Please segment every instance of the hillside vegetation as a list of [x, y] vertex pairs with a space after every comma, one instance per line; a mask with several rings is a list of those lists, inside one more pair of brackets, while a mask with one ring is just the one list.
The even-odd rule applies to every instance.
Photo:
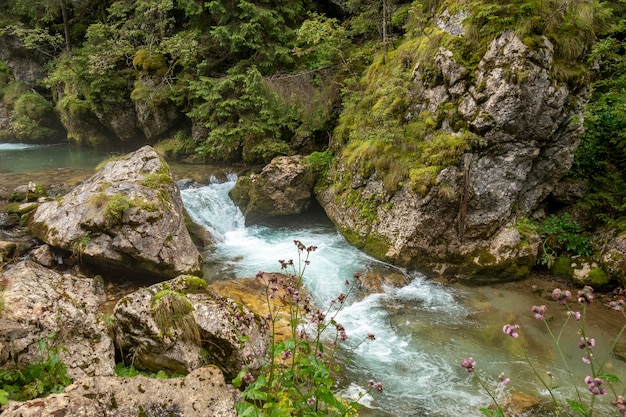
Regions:
[[[456, 61], [473, 69], [493, 38], [511, 28], [528, 47], [538, 44], [544, 35], [556, 46], [553, 76], [577, 89], [591, 87], [585, 119], [586, 131], [570, 177], [588, 180], [593, 188], [584, 201], [600, 215], [599, 220], [626, 227], [622, 219], [626, 210], [626, 94], [625, 65], [626, 3], [622, 0], [613, 1], [515, 0], [437, 1], [351, 0], [324, 2], [261, 0], [146, 0], [132, 1], [60, 0], [20, 0], [1, 4], [0, 36], [19, 40], [45, 64], [45, 77], [36, 85], [25, 87], [8, 66], [0, 62], [0, 97], [22, 125], [36, 125], [50, 109], [33, 94], [33, 89], [53, 103], [68, 133], [68, 139], [82, 145], [97, 146], [129, 138], [119, 137], [128, 108], [143, 108], [147, 115], [171, 115], [170, 125], [148, 138], [170, 157], [210, 161], [263, 163], [278, 155], [323, 151], [351, 160], [366, 160], [359, 168], [364, 175], [375, 170], [383, 173], [385, 188], [392, 191], [405, 182], [418, 194], [427, 190], [441, 168], [455, 162], [480, 139], [457, 115], [457, 109], [450, 106], [433, 113], [410, 114], [411, 98], [409, 91], [411, 67], [429, 68], [440, 45], [454, 51]], [[462, 36], [451, 36], [433, 24], [443, 15], [463, 15]], [[441, 134], [441, 125], [450, 125], [461, 136]], [[94, 128], [97, 120], [107, 120], [103, 129]], [[432, 73], [433, 83], [440, 74]]]

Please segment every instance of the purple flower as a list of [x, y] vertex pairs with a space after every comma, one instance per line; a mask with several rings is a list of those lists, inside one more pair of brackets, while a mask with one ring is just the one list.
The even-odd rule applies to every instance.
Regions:
[[592, 349], [595, 345], [595, 339], [586, 337], [581, 337], [579, 342], [578, 347], [581, 349], [586, 349], [584, 348]]
[[555, 288], [552, 293], [551, 296], [552, 299], [560, 304], [565, 304], [567, 301], [571, 299], [571, 292], [567, 290], [563, 291], [559, 288]]
[[609, 308], [610, 308], [615, 311], [620, 312], [624, 311], [624, 305], [625, 303], [623, 299], [620, 299], [616, 301], [611, 301], [609, 304]]
[[249, 372], [245, 374], [243, 378], [244, 383], [249, 384], [253, 383], [255, 380], [254, 376]]
[[535, 318], [539, 320], [543, 319], [544, 315], [547, 310], [547, 307], [544, 305], [539, 306], [533, 305], [532, 309], [531, 310], [534, 314], [535, 312]]
[[514, 338], [518, 338], [519, 334], [518, 333], [520, 326], [516, 324], [514, 325], [507, 324], [503, 326], [503, 332], [508, 335]]
[[316, 398], [313, 396], [312, 396], [307, 399], [307, 403], [309, 406], [313, 406], [316, 402]]
[[475, 369], [476, 367], [476, 363], [471, 356], [469, 358], [462, 361], [461, 366], [466, 369], [466, 370], [468, 373], [472, 373]]
[[619, 415], [623, 417], [626, 416], [626, 402], [623, 396], [621, 395], [620, 395], [610, 403], [616, 407], [619, 413]]
[[291, 350], [285, 350], [287, 351], [283, 351], [281, 357], [284, 360], [289, 360], [287, 359], [291, 358], [292, 354]]
[[604, 395], [606, 394], [606, 390], [602, 388], [601, 387], [603, 383], [603, 380], [599, 378], [592, 378], [591, 376], [587, 376], [586, 378], [585, 376], [585, 382], [588, 386], [589, 391], [594, 395]]
[[593, 300], [593, 288], [589, 286], [585, 286], [583, 289], [578, 291], [578, 302], [581, 303], [591, 303]]
[[510, 379], [506, 377], [504, 373], [501, 373], [499, 376], [499, 378], [502, 384], [505, 385], [510, 381]]

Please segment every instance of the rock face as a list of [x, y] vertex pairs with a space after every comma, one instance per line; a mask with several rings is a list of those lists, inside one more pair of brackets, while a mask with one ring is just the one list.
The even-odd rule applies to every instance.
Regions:
[[45, 74], [43, 54], [37, 54], [34, 50], [26, 48], [22, 40], [10, 33], [4, 33], [0, 38], [0, 60], [8, 66], [15, 75], [16, 79], [32, 86], [36, 85], [44, 78]]
[[30, 231], [41, 240], [52, 246], [73, 252], [81, 261], [129, 275], [142, 274], [164, 279], [169, 279], [182, 273], [188, 273], [201, 276], [203, 269], [202, 259], [186, 228], [180, 191], [171, 176], [168, 166], [151, 147], [145, 146], [122, 159], [109, 162], [96, 174], [59, 200], [43, 202], [36, 210], [29, 224]]
[[[456, 125], [475, 136], [474, 145], [455, 164], [442, 168], [434, 185], [421, 195], [403, 186], [392, 194], [385, 192], [381, 176], [377, 171], [368, 178], [358, 178], [358, 164], [341, 159], [332, 176], [352, 178], [349, 190], [338, 190], [331, 185], [318, 194], [318, 199], [330, 218], [353, 244], [378, 257], [399, 265], [420, 268], [427, 267], [452, 275], [494, 276], [501, 273], [499, 279], [515, 279], [524, 275], [536, 261], [537, 240], [508, 230], [518, 217], [531, 215], [549, 194], [570, 167], [582, 132], [582, 92], [573, 92], [567, 84], [555, 81], [551, 74], [553, 63], [553, 47], [545, 37], [542, 44], [531, 49], [509, 31], [494, 39], [474, 72], [456, 62], [452, 51], [440, 48], [434, 59], [436, 78], [431, 69], [414, 67], [410, 115], [435, 114], [445, 108], [458, 108]], [[444, 123], [439, 129], [447, 134], [460, 135], [452, 125]], [[366, 217], [362, 206], [354, 203], [355, 199], [369, 204]]]
[[234, 189], [230, 193], [231, 198], [242, 211], [247, 223], [255, 223], [271, 218], [302, 213], [309, 208], [313, 194], [313, 188], [316, 178], [312, 168], [306, 164], [306, 159], [302, 156], [282, 156], [275, 158], [267, 165], [263, 169], [260, 174], [239, 177]]
[[3, 272], [0, 288], [3, 288], [3, 307], [0, 319], [0, 368], [21, 367], [46, 353], [38, 351], [38, 342], [45, 340], [63, 348], [58, 351], [60, 359], [67, 365], [68, 375], [72, 378], [87, 376], [106, 376], [114, 374], [115, 356], [113, 342], [99, 316], [98, 306], [105, 300], [103, 289], [96, 280], [76, 277], [68, 274], [62, 275], [29, 261], [22, 261]]
[[37, 417], [41, 416], [94, 417], [160, 416], [181, 417], [236, 417], [235, 404], [239, 397], [237, 390], [226, 384], [223, 376], [219, 370], [213, 367], [206, 367], [195, 370], [184, 378], [164, 379], [152, 379], [141, 376], [133, 378], [101, 377], [88, 377], [78, 380], [61, 394], [55, 394], [43, 399], [36, 399], [22, 403], [11, 403], [2, 414], [3, 417]]
[[205, 364], [219, 365], [228, 378], [234, 378], [245, 364], [253, 362], [252, 369], [259, 365], [257, 359], [262, 359], [267, 349], [268, 338], [257, 317], [246, 308], [229, 299], [221, 297], [208, 288], [205, 281], [197, 277], [183, 275], [172, 280], [153, 285], [122, 298], [117, 304], [114, 311], [114, 327], [116, 347], [139, 369], [155, 371], [162, 370], [185, 374]]

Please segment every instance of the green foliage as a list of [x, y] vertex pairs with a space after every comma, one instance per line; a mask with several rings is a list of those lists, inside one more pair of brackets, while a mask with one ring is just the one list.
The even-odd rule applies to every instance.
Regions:
[[345, 27], [341, 26], [338, 20], [321, 15], [317, 13], [311, 13], [308, 18], [300, 26], [297, 31], [297, 42], [293, 51], [296, 56], [305, 58], [305, 65], [310, 69], [317, 69], [322, 68], [339, 63], [346, 60], [345, 53], [348, 43]]
[[307, 158], [307, 163], [310, 164], [315, 171], [318, 175], [319, 181], [324, 181], [327, 177], [330, 169], [335, 159], [335, 157], [331, 151], [328, 150], [321, 152], [316, 151], [310, 154]]
[[[626, 31], [622, 26], [621, 33], [598, 40], [589, 58], [590, 62], [599, 68], [598, 78], [592, 85], [592, 95], [585, 112], [585, 132], [575, 157], [572, 175], [587, 180], [593, 189], [583, 199], [584, 206], [591, 212], [595, 213], [598, 219], [622, 230], [626, 230], [626, 170], [626, 91], [624, 87], [626, 83], [626, 47], [621, 39]], [[622, 25], [626, 20], [622, 15], [621, 19]]]
[[72, 254], [78, 258], [79, 262], [82, 262], [82, 256], [87, 246], [92, 239], [91, 232], [88, 231], [85, 235], [73, 241], [71, 245]]
[[32, 93], [31, 89], [28, 85], [23, 82], [15, 80], [12, 80], [4, 87], [0, 89], [0, 95], [2, 99], [3, 104], [9, 109], [13, 109], [15, 104], [19, 98], [28, 93]]
[[294, 28], [304, 12], [304, 4], [300, 0], [288, 2], [272, 0], [259, 1], [241, 0], [230, 1], [218, 0], [205, 2], [205, 7], [208, 12], [211, 24], [209, 31], [212, 38], [222, 48], [221, 52], [231, 60], [237, 73], [243, 73], [244, 69], [252, 65], [258, 66], [265, 74], [280, 66], [289, 65], [293, 62], [290, 46], [295, 38]]
[[196, 147], [195, 141], [191, 138], [187, 132], [179, 131], [173, 136], [160, 141], [153, 146], [161, 156], [162, 155], [166, 158], [176, 160], [182, 159], [188, 155], [193, 154], [193, 152]]
[[583, 230], [577, 222], [571, 219], [569, 213], [565, 213], [560, 216], [552, 215], [545, 219], [539, 230], [543, 239], [542, 252], [539, 258], [539, 262], [544, 265], [551, 267], [558, 255], [565, 252], [573, 255], [590, 256], [594, 250], [588, 237], [583, 234]]
[[105, 205], [102, 210], [102, 215], [107, 219], [117, 221], [121, 221], [122, 218], [125, 212], [132, 207], [132, 203], [129, 198], [121, 194], [115, 194], [108, 197], [107, 203]]
[[39, 94], [31, 92], [21, 95], [14, 104], [14, 110], [16, 115], [26, 117], [34, 121], [39, 122], [43, 121], [46, 117], [53, 117], [53, 105]]
[[127, 366], [123, 363], [120, 362], [115, 364], [115, 374], [119, 377], [123, 377], [132, 378], [136, 376], [141, 375], [150, 378], [159, 379], [180, 378], [185, 376], [181, 374], [175, 373], [169, 374], [162, 370], [155, 373], [138, 370], [133, 365]]
[[59, 393], [67, 386], [73, 382], [67, 375], [67, 370], [66, 366], [59, 358], [58, 352], [60, 348], [54, 345], [54, 340], [57, 334], [51, 333], [47, 339], [41, 340], [38, 344], [39, 351], [44, 355], [40, 360], [21, 369], [11, 370], [0, 370], [0, 404], [5, 403], [7, 399], [19, 401], [26, 401], [35, 398], [44, 397], [52, 393]]
[[[249, 370], [244, 368], [233, 381], [233, 385], [243, 388], [242, 401], [236, 404], [237, 416], [285, 416], [289, 415], [306, 416], [345, 416], [354, 415], [361, 406], [357, 401], [346, 402], [336, 397], [332, 389], [334, 384], [333, 372], [339, 372], [340, 368], [335, 362], [337, 344], [345, 340], [347, 336], [343, 327], [336, 319], [339, 312], [355, 287], [354, 283], [348, 289], [347, 294], [341, 294], [329, 309], [323, 312], [311, 306], [310, 297], [300, 297], [303, 292], [303, 276], [309, 261], [309, 256], [316, 248], [312, 246], [307, 247], [298, 241], [294, 241], [298, 249], [298, 260], [280, 261], [283, 269], [294, 271], [283, 279], [274, 274], [267, 280], [266, 293], [266, 301], [270, 315], [268, 322], [270, 329], [270, 352], [266, 362], [261, 368], [259, 376], [255, 378]], [[272, 302], [275, 298], [289, 308], [288, 317], [291, 333], [287, 339], [280, 341], [276, 339], [275, 327], [281, 313], [274, 309]], [[382, 391], [382, 384], [372, 382], [369, 388]], [[330, 332], [333, 342], [329, 344], [321, 335]], [[374, 340], [374, 335], [368, 335], [367, 339]], [[263, 278], [264, 274], [260, 272], [256, 277]]]
[[195, 152], [214, 160], [227, 160], [238, 159], [240, 154], [245, 162], [268, 161], [275, 156], [286, 153], [288, 149], [285, 133], [295, 128], [296, 115], [277, 94], [268, 88], [258, 69], [252, 66], [243, 74], [230, 75], [220, 79], [203, 78], [199, 81], [190, 84], [192, 95], [199, 103], [188, 116], [202, 122], [208, 130], [208, 136]]

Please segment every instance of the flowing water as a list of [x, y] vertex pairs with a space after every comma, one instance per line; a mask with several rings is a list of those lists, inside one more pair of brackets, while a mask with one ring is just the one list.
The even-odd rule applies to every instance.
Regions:
[[[325, 306], [344, 290], [345, 283], [356, 271], [365, 274], [371, 271], [384, 275], [405, 274], [409, 283], [401, 288], [384, 288], [383, 292], [353, 299], [338, 317], [349, 333], [348, 347], [357, 345], [369, 333], [375, 334], [377, 340], [359, 345], [345, 364], [347, 372], [341, 378], [343, 393], [348, 395], [364, 391], [369, 379], [383, 382], [385, 390], [368, 398], [368, 409], [360, 415], [407, 417], [436, 416], [481, 415], [479, 408], [490, 406], [490, 399], [459, 363], [469, 356], [474, 357], [486, 382], [506, 402], [506, 395], [497, 379], [501, 372], [516, 380], [507, 387], [511, 391], [546, 400], [546, 394], [514, 340], [502, 333], [502, 325], [519, 323], [526, 338], [521, 342], [538, 371], [551, 386], [569, 382], [556, 354], [549, 349], [550, 342], [542, 322], [533, 318], [530, 309], [533, 304], [548, 304], [545, 291], [543, 297], [504, 286], [472, 288], [435, 282], [418, 273], [402, 270], [375, 260], [349, 245], [324, 216], [301, 216], [271, 225], [246, 226], [241, 213], [227, 195], [235, 183], [235, 176], [230, 176], [226, 182], [213, 181], [209, 185], [181, 190], [185, 207], [196, 222], [205, 226], [218, 241], [215, 249], [206, 254], [208, 279], [251, 277], [258, 271], [279, 271], [278, 260], [298, 257], [293, 239], [318, 248], [311, 256], [304, 280], [319, 306]], [[564, 354], [574, 365], [572, 371], [578, 384], [585, 388], [583, 381], [587, 371], [577, 346], [579, 338], [575, 324], [570, 323], [563, 337]], [[560, 326], [564, 312], [553, 302], [550, 306], [551, 326]], [[623, 372], [623, 363], [612, 359], [607, 366], [613, 371]], [[592, 334], [599, 340], [610, 340], [596, 325]], [[571, 398], [574, 393], [563, 388], [564, 395]], [[546, 371], [553, 372], [554, 381], [550, 382]], [[595, 355], [603, 356], [599, 345]]]
[[[360, 416], [401, 417], [437, 416], [481, 416], [480, 407], [490, 407], [491, 399], [473, 378], [459, 364], [471, 355], [478, 364], [478, 374], [504, 404], [514, 393], [517, 403], [525, 395], [549, 403], [548, 393], [528, 364], [517, 343], [523, 346], [538, 374], [566, 398], [574, 398], [575, 393], [559, 356], [552, 348], [543, 322], [534, 319], [530, 311], [532, 305], [547, 304], [550, 327], [558, 330], [565, 319], [562, 308], [548, 299], [552, 284], [534, 281], [485, 287], [468, 287], [463, 285], [437, 282], [415, 272], [402, 270], [375, 260], [349, 245], [323, 213], [317, 211], [265, 225], [246, 226], [242, 215], [227, 195], [237, 179], [233, 174], [221, 181], [209, 180], [210, 174], [203, 169], [172, 165], [177, 178], [188, 177], [190, 172], [202, 176], [206, 185], [180, 190], [185, 206], [194, 220], [208, 229], [216, 239], [216, 246], [205, 254], [207, 280], [253, 276], [259, 271], [280, 271], [279, 259], [298, 258], [294, 240], [319, 247], [311, 255], [304, 279], [319, 306], [325, 306], [345, 289], [345, 281], [357, 273], [373, 272], [386, 276], [402, 274], [408, 284], [398, 287], [383, 287], [383, 292], [351, 298], [337, 320], [345, 326], [349, 336], [344, 354], [345, 371], [339, 377], [339, 392], [347, 397], [365, 390], [369, 379], [382, 382], [385, 390], [365, 397], [367, 408], [360, 412]], [[608, 313], [598, 305], [589, 311], [587, 333], [597, 339], [596, 356], [602, 358], [622, 322], [618, 313]], [[571, 319], [562, 335], [563, 354], [586, 402], [590, 397], [582, 379], [589, 373], [577, 345], [579, 337], [575, 323]], [[626, 374], [623, 361], [610, 357], [605, 368], [623, 378]], [[520, 323], [520, 338], [515, 340], [503, 334], [502, 326], [507, 323]], [[601, 409], [595, 415], [615, 415], [609, 403], [613, 395], [601, 397]], [[13, 170], [6, 163], [12, 160], [0, 146], [0, 179], [7, 179], [1, 171]], [[505, 389], [497, 380], [501, 371], [512, 379]], [[33, 153], [23, 159], [36, 168], [40, 165]], [[375, 334], [376, 340], [361, 344], [350, 352], [369, 333]], [[44, 169], [75, 169], [60, 162]], [[32, 178], [26, 169], [19, 174], [22, 184]], [[92, 167], [98, 164], [91, 161], [86, 165]], [[547, 371], [553, 374], [551, 383]]]

